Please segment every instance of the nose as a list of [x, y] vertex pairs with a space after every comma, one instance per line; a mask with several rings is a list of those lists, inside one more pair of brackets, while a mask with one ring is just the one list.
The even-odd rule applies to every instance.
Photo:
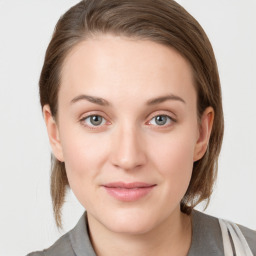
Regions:
[[111, 161], [113, 165], [124, 170], [133, 170], [146, 164], [146, 160], [145, 143], [143, 143], [143, 139], [141, 133], [134, 127], [124, 127], [119, 129], [113, 134], [111, 146]]

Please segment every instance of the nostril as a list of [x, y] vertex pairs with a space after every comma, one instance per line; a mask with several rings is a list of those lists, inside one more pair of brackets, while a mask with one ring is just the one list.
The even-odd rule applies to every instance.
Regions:
[[125, 126], [119, 128], [116, 132], [111, 139], [112, 139], [111, 148], [111, 158], [112, 164], [116, 167], [126, 170], [131, 170], [138, 169], [146, 163], [146, 151], [144, 147], [145, 143], [143, 143], [143, 136], [139, 136], [141, 135], [138, 130], [130, 126], [128, 127], [129, 123]]

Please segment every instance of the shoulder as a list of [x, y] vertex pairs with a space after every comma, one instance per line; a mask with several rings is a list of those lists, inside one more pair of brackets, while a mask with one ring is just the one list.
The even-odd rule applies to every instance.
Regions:
[[27, 255], [28, 256], [47, 256], [62, 255], [75, 256], [74, 251], [73, 251], [69, 237], [70, 232], [68, 232], [57, 240], [52, 246], [47, 249], [40, 251], [33, 252]]
[[[218, 218], [208, 215], [198, 211], [194, 210], [192, 214], [193, 214], [193, 219], [195, 227], [193, 226], [197, 231], [197, 235], [204, 241], [208, 238], [212, 237], [211, 241], [215, 240], [216, 245], [219, 245], [215, 247], [217, 248], [218, 246], [220, 250], [223, 250], [223, 247], [222, 234]], [[245, 238], [250, 248], [254, 255], [256, 255], [256, 231], [250, 229], [241, 225], [238, 225], [238, 226]]]
[[91, 244], [88, 232], [87, 213], [86, 215], [86, 211], [81, 217], [80, 219], [74, 228], [70, 231], [57, 240], [52, 246], [45, 250], [31, 253], [26, 256], [57, 256], [55, 255], [70, 256], [82, 255], [91, 256], [96, 256], [96, 255]]
[[222, 255], [224, 251], [222, 239], [220, 226], [217, 218], [211, 216], [195, 210], [192, 210], [192, 242], [190, 250], [188, 256], [205, 255], [211, 256]]
[[221, 229], [219, 223], [218, 218], [214, 217], [198, 211], [194, 210], [193, 211], [192, 215], [193, 223], [193, 229], [195, 229], [196, 233], [202, 237], [206, 238], [208, 237], [215, 238], [215, 239], [218, 243], [222, 242], [221, 237]]
[[256, 255], [256, 231], [248, 228], [241, 225], [238, 225], [244, 236], [246, 240], [254, 255]]

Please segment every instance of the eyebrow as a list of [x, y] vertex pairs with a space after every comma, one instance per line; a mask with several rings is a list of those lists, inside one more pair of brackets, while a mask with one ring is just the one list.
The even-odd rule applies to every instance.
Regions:
[[146, 104], [149, 105], [154, 105], [162, 103], [168, 100], [173, 100], [182, 102], [182, 103], [186, 104], [185, 100], [178, 96], [173, 94], [169, 94], [171, 95], [162, 96], [158, 97], [148, 100]]
[[[77, 102], [81, 100], [86, 100], [92, 103], [103, 106], [110, 106], [111, 104], [106, 100], [102, 98], [93, 96], [86, 95], [82, 94], [72, 99], [71, 102], [72, 104]], [[146, 105], [154, 105], [162, 103], [168, 100], [172, 100], [179, 101], [185, 104], [186, 104], [185, 100], [180, 97], [176, 95], [170, 94], [171, 95], [162, 96], [151, 99], [146, 102]]]
[[86, 100], [92, 103], [97, 104], [103, 106], [110, 106], [110, 103], [106, 100], [99, 97], [92, 96], [86, 95], [82, 94], [84, 95], [80, 95], [71, 100], [71, 103], [75, 103], [81, 100]]

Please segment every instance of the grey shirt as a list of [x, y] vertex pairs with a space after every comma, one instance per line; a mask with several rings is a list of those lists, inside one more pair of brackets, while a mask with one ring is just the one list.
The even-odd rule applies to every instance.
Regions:
[[[224, 252], [221, 231], [218, 220], [217, 218], [207, 215], [198, 211], [194, 210], [192, 213], [193, 233], [191, 246], [189, 251], [188, 256], [223, 256]], [[85, 212], [75, 227], [70, 231], [57, 240], [51, 247], [45, 250], [38, 252], [34, 252], [27, 255], [28, 256], [55, 256], [59, 255], [64, 256], [96, 256], [96, 255], [89, 239], [87, 218]], [[242, 226], [239, 226], [247, 241], [252, 251], [254, 256], [256, 256], [256, 231], [254, 231]]]

